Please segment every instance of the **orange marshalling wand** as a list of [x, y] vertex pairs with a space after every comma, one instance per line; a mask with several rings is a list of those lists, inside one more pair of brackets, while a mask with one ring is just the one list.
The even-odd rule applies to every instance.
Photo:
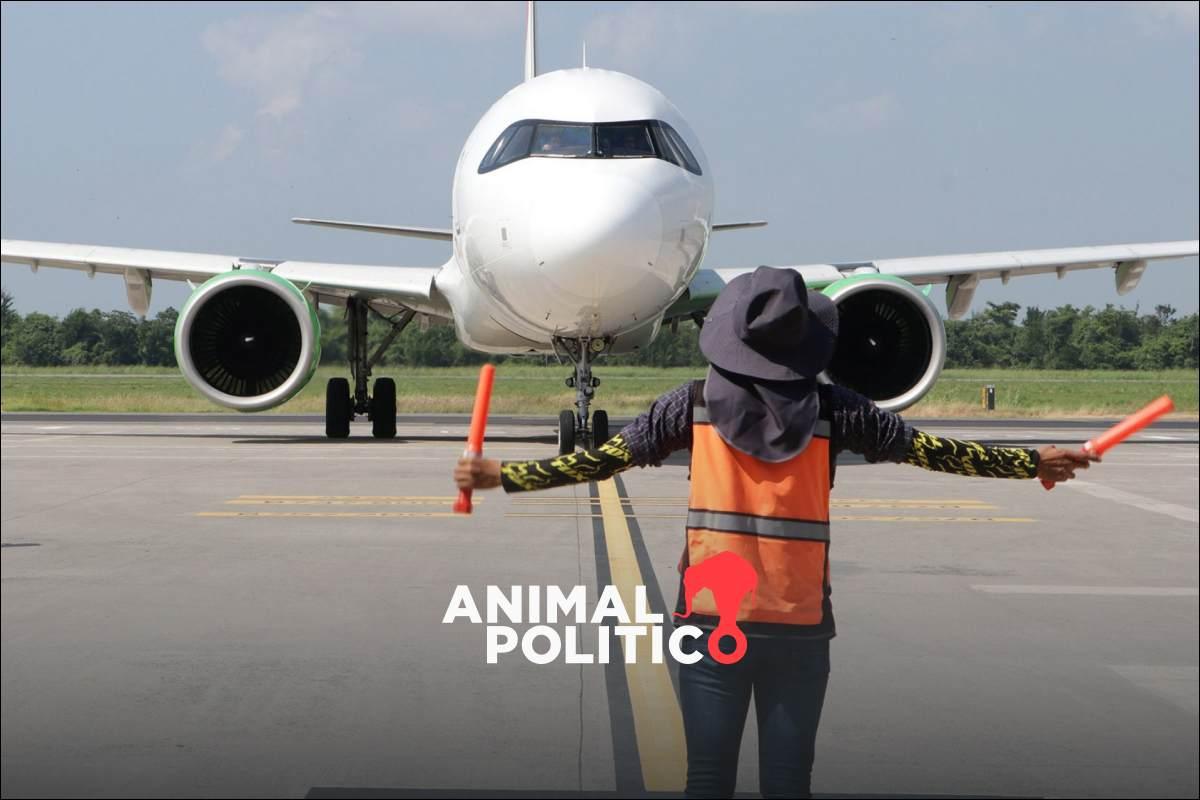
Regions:
[[[1160, 417], [1174, 410], [1173, 402], [1169, 396], [1163, 395], [1140, 410], [1128, 416], [1097, 437], [1086, 442], [1082, 447], [1084, 451], [1100, 455], [1150, 424]], [[1042, 484], [1048, 490], [1054, 488], [1055, 482], [1043, 479]]]
[[[475, 398], [470, 428], [464, 457], [470, 458], [482, 456], [484, 438], [495, 371], [494, 365], [485, 364], [482, 368]], [[453, 512], [467, 514], [472, 513], [472, 489], [460, 489], [458, 498], [453, 507]]]

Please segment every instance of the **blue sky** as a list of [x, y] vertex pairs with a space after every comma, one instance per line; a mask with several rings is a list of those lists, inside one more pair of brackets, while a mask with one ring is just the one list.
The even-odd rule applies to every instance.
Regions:
[[[770, 228], [715, 236], [705, 266], [781, 265], [962, 252], [1196, 238], [1200, 227], [1197, 3], [1028, 4], [652, 3], [543, 3], [539, 4], [540, 68], [574, 67], [587, 40], [590, 65], [630, 72], [663, 90], [690, 120], [710, 158], [717, 191], [717, 221], [768, 218]], [[436, 4], [266, 3], [68, 5], [4, 3], [0, 57], [0, 227], [4, 237], [359, 263], [433, 265], [449, 252], [443, 244], [294, 226], [290, 216], [316, 216], [424, 226], [449, 226], [451, 174], [464, 138], [488, 106], [521, 78], [524, 2]], [[975, 300], [1041, 305], [1170, 304], [1188, 314], [1200, 305], [1197, 261], [1153, 265], [1134, 294], [1117, 298], [1109, 271], [981, 284]], [[123, 285], [117, 279], [5, 266], [2, 279], [22, 312], [124, 307]], [[152, 310], [182, 303], [187, 287], [157, 284]]]

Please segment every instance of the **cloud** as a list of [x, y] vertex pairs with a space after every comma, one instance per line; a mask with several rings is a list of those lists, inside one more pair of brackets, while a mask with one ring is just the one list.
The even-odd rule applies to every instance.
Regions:
[[853, 132], [875, 130], [887, 127], [901, 115], [901, 105], [894, 93], [883, 93], [861, 99], [844, 103], [822, 111], [815, 112], [808, 117], [808, 126], [813, 129], [830, 132]]
[[210, 159], [215, 162], [220, 162], [225, 160], [233, 154], [240, 144], [244, 136], [243, 131], [237, 126], [230, 124], [224, 127], [220, 133], [217, 140], [212, 149]]
[[299, 13], [273, 16], [245, 16], [211, 26], [203, 34], [204, 45], [217, 62], [220, 75], [233, 85], [251, 91], [258, 100], [258, 113], [269, 117], [280, 118], [298, 109], [319, 71], [342, 69], [352, 65], [358, 57], [354, 31], [345, 24], [345, 14], [332, 6], [318, 5]]
[[226, 125], [215, 134], [211, 136], [206, 133], [202, 138], [194, 142], [184, 164], [185, 168], [194, 173], [201, 173], [231, 158], [237, 151], [245, 138], [245, 131], [239, 126], [231, 123]]
[[364, 49], [373, 38], [436, 34], [452, 38], [472, 40], [506, 34], [521, 20], [515, 3], [410, 2], [396, 3], [364, 2], [318, 2], [296, 12], [243, 15], [208, 27], [202, 37], [204, 46], [217, 63], [220, 75], [233, 85], [251, 92], [256, 98], [258, 115], [278, 120], [297, 112], [314, 93], [345, 80], [363, 60]]
[[702, 31], [693, 14], [681, 13], [678, 8], [658, 4], [634, 3], [615, 11], [602, 14], [591, 21], [585, 30], [584, 39], [588, 43], [590, 65], [635, 73], [652, 64], [672, 63], [677, 66], [688, 62], [702, 35]]

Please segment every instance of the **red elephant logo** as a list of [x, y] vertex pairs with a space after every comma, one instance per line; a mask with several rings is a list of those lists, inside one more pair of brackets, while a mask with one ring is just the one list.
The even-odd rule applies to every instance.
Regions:
[[[708, 652], [718, 663], [731, 664], [741, 660], [747, 649], [747, 638], [736, 623], [737, 612], [746, 594], [751, 593], [752, 598], [758, 582], [758, 575], [750, 563], [732, 551], [724, 551], [711, 556], [699, 564], [688, 566], [683, 576], [685, 595], [685, 613], [675, 612], [675, 616], [686, 618], [692, 614], [693, 601], [698, 592], [706, 588], [711, 590], [717, 610], [718, 625], [709, 637]], [[722, 652], [718, 646], [720, 640], [725, 637], [734, 638], [735, 650], [729, 654]]]

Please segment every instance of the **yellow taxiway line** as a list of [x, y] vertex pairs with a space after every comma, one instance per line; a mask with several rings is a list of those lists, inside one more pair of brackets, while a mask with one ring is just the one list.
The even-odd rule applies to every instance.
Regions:
[[[631, 703], [644, 787], [649, 792], [681, 792], [686, 782], [686, 748], [681, 710], [665, 663], [652, 664], [646, 652], [635, 664], [624, 664]], [[612, 479], [597, 483], [611, 580], [627, 609], [636, 609], [634, 587], [645, 585], [637, 560], [622, 500]]]

